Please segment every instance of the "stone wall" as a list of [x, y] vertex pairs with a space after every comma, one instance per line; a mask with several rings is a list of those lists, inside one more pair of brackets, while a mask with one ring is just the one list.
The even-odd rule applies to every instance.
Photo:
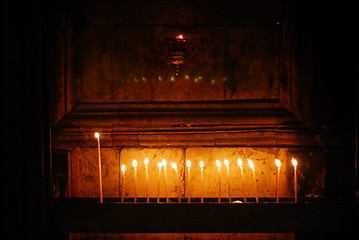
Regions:
[[[255, 166], [255, 175], [258, 192], [258, 196], [262, 198], [275, 198], [277, 169], [274, 160], [278, 157], [282, 162], [280, 174], [279, 191], [280, 197], [293, 197], [291, 187], [293, 172], [287, 148], [240, 148], [124, 148], [120, 149], [112, 148], [101, 148], [103, 191], [104, 198], [120, 198], [123, 190], [125, 198], [133, 198], [135, 177], [132, 162], [135, 158], [138, 162], [137, 173], [137, 197], [146, 198], [146, 183], [144, 159], [149, 157], [148, 173], [150, 198], [157, 198], [158, 194], [159, 170], [157, 163], [166, 158], [167, 164], [167, 186], [169, 198], [186, 197], [201, 198], [201, 173], [199, 165], [200, 160], [204, 162], [204, 179], [203, 194], [204, 198], [218, 198], [218, 190], [219, 174], [216, 164], [216, 160], [220, 160], [222, 165], [220, 170], [221, 186], [221, 198], [228, 198], [228, 180], [227, 170], [223, 163], [224, 159], [229, 159], [229, 164], [231, 196], [235, 198], [242, 198], [246, 196], [252, 198], [256, 197], [256, 190], [253, 180], [253, 173], [247, 162], [248, 158], [252, 160]], [[72, 196], [81, 197], [99, 197], [98, 161], [97, 148], [75, 148], [71, 153], [71, 181]], [[160, 198], [166, 197], [164, 168], [162, 168], [160, 182]], [[126, 167], [124, 186], [121, 186], [122, 176], [119, 168], [123, 163]], [[244, 183], [237, 161], [239, 157], [243, 160]], [[190, 180], [188, 184], [188, 170], [185, 164], [188, 159], [192, 164], [190, 171]], [[171, 165], [172, 161], [177, 164], [179, 179]]]

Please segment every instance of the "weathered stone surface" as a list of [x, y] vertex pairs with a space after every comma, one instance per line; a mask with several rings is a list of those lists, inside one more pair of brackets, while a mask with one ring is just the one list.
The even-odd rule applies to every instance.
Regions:
[[[78, 192], [76, 197], [99, 197], [99, 188], [98, 155], [97, 148], [77, 148], [75, 153], [71, 154], [72, 159], [69, 161], [78, 161], [78, 166], [72, 166], [72, 170], [73, 180], [72, 185], [78, 185]], [[119, 197], [119, 152], [117, 149], [109, 148], [101, 148], [101, 157], [103, 192], [103, 197]], [[74, 154], [78, 154], [75, 158]], [[78, 173], [78, 177], [74, 176]], [[75, 168], [78, 167], [78, 170]]]
[[[101, 148], [102, 162], [103, 196], [109, 198], [120, 198], [120, 191], [124, 191], [124, 197], [132, 199], [135, 195], [135, 176], [131, 161], [136, 160], [138, 164], [137, 171], [137, 181], [136, 196], [142, 198], [146, 197], [146, 183], [144, 159], [149, 157], [148, 173], [149, 187], [148, 192], [150, 198], [158, 198], [158, 182], [160, 186], [160, 192], [159, 197], [166, 198], [166, 190], [165, 169], [161, 168], [161, 175], [159, 180], [159, 170], [157, 163], [165, 159], [167, 163], [167, 193], [169, 198], [188, 197], [197, 198], [201, 197], [201, 177], [199, 162], [204, 161], [204, 173], [203, 198], [217, 198], [219, 194], [219, 175], [215, 160], [220, 160], [222, 165], [220, 170], [221, 186], [221, 197], [228, 198], [228, 180], [227, 170], [223, 163], [224, 159], [228, 159], [229, 163], [231, 197], [235, 198], [247, 196], [253, 198], [257, 195], [262, 198], [275, 198], [277, 169], [274, 161], [277, 157], [282, 163], [280, 174], [279, 191], [280, 197], [290, 197], [293, 192], [288, 190], [292, 181], [288, 179], [292, 174], [287, 149], [277, 148], [162, 148], [124, 148], [120, 150], [109, 148]], [[99, 197], [97, 148], [76, 148], [77, 153], [70, 154], [72, 163], [78, 161], [78, 165], [72, 165], [73, 176], [78, 166], [78, 179], [74, 175], [71, 188], [78, 189], [78, 197]], [[126, 168], [124, 185], [120, 187], [120, 178], [122, 174], [119, 167], [124, 164]], [[253, 173], [248, 164], [247, 159], [251, 159], [255, 166], [255, 175], [256, 185], [254, 184]], [[238, 163], [238, 158], [243, 159], [243, 171], [244, 183]], [[188, 179], [188, 170], [184, 163], [189, 159], [192, 164], [190, 170], [190, 179]], [[179, 179], [171, 166], [172, 162], [177, 163]]]
[[164, 27], [151, 27], [87, 28], [78, 35], [70, 36], [77, 40], [76, 50], [67, 49], [75, 53], [76, 64], [70, 66], [71, 71], [78, 76], [74, 79], [76, 88], [74, 93], [80, 102], [115, 102], [148, 101], [193, 101], [247, 99], [275, 99], [278, 95], [278, 73], [279, 69], [278, 60], [279, 55], [278, 42], [280, 32], [276, 26], [264, 27], [217, 27], [213, 28], [201, 27], [192, 32], [188, 42], [185, 64], [179, 77], [175, 77], [174, 72], [167, 63], [168, 59], [165, 53], [166, 44], [165, 40], [166, 34]]

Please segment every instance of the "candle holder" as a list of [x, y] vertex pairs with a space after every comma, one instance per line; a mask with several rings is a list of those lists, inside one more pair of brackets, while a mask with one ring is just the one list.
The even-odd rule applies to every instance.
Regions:
[[122, 178], [121, 193], [121, 201], [123, 204], [124, 200], [124, 190], [125, 176], [126, 166], [123, 164], [121, 167], [122, 174]]
[[148, 169], [149, 159], [146, 157], [144, 161], [145, 166], [146, 182], [146, 193], [147, 203], [149, 203], [149, 199], [148, 186], [149, 188], [148, 183]]
[[250, 159], [246, 159], [248, 160], [248, 163], [251, 169], [252, 169], [253, 177], [253, 184], [255, 188], [256, 196], [256, 203], [260, 202], [259, 201], [258, 194], [257, 184], [256, 181], [255, 172], [255, 168], [253, 163]]
[[275, 162], [277, 166], [277, 172], [276, 187], [276, 202], [279, 203], [279, 182], [280, 176], [279, 178], [280, 173], [280, 169], [281, 163], [278, 159], [275, 159]]
[[157, 203], [161, 202], [160, 201], [160, 190], [161, 174], [162, 162], [158, 162], [157, 167], [158, 165], [159, 171], [158, 179], [157, 194]]
[[167, 49], [168, 53], [169, 63], [173, 68], [174, 66], [176, 76], [178, 76], [179, 70], [182, 66], [183, 65], [185, 60], [186, 44], [187, 38], [185, 37], [182, 34], [175, 37], [170, 37], [166, 38], [167, 42]]
[[216, 160], [216, 164], [218, 168], [218, 203], [222, 202], [221, 201], [221, 173], [220, 175], [221, 162], [218, 160]]
[[170, 202], [169, 201], [168, 194], [168, 186], [167, 171], [167, 167], [166, 169], [167, 163], [165, 159], [163, 159], [162, 162], [162, 166], [164, 169], [165, 181], [165, 185], [166, 199], [166, 203]]
[[224, 163], [227, 169], [227, 178], [228, 192], [228, 196], [229, 202], [230, 204], [232, 200], [231, 199], [231, 194], [230, 179], [229, 165], [229, 161], [226, 159], [225, 158]]
[[179, 178], [178, 172], [177, 169], [177, 164], [173, 162], [172, 161], [171, 165], [174, 170], [176, 174], [177, 179], [176, 183], [177, 181], [178, 196], [178, 201], [180, 204], [181, 200], [181, 196], [179, 188], [180, 183]]
[[134, 169], [135, 182], [134, 185], [134, 201], [136, 204], [137, 200], [137, 161], [135, 160], [133, 160], [132, 165]]
[[187, 187], [188, 203], [192, 202], [191, 201], [190, 190], [190, 173], [191, 163], [188, 159], [186, 162], [187, 170]]
[[295, 199], [295, 203], [297, 203], [297, 163], [296, 159], [292, 158], [292, 162], [294, 169], [294, 185]]
[[97, 139], [98, 145], [98, 163], [99, 179], [99, 183], [100, 199], [100, 203], [103, 203], [103, 199], [102, 186], [102, 174], [101, 159], [100, 142], [100, 136], [98, 132], [97, 132], [94, 134], [96, 139]]
[[244, 197], [243, 198], [244, 203], [246, 203], [246, 191], [245, 187], [244, 178], [243, 168], [242, 166], [243, 162], [241, 158], [238, 158], [238, 166], [240, 167], [242, 180], [242, 185]]

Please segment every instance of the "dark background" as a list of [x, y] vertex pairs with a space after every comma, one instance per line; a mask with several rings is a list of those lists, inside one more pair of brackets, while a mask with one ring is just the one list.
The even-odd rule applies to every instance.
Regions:
[[[23, 3], [19, 1], [1, 1], [1, 53], [2, 57], [1, 84], [3, 130], [1, 134], [5, 154], [2, 159], [5, 164], [3, 179], [6, 195], [5, 216], [7, 236], [16, 239], [51, 239], [52, 227], [50, 223], [51, 212], [50, 155], [50, 135], [48, 82], [48, 21], [51, 7], [49, 2], [34, 1]], [[356, 22], [358, 14], [357, 2], [353, 1], [314, 3], [310, 1], [292, 1], [294, 16], [295, 51], [300, 52], [308, 47], [312, 49], [311, 55], [302, 54], [303, 69], [308, 68], [313, 80], [312, 85], [310, 112], [310, 119], [312, 127], [322, 127], [325, 131], [324, 135], [325, 151], [332, 152], [326, 162], [327, 172], [327, 198], [344, 201], [354, 201], [354, 190], [353, 179], [345, 176], [348, 171], [354, 172], [356, 120], [358, 97], [357, 27]]]

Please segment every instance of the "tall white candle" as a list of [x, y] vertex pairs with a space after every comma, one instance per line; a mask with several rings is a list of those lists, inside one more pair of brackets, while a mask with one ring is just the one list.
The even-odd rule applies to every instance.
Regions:
[[138, 161], [134, 160], [132, 161], [132, 165], [134, 169], [134, 176], [135, 180], [134, 189], [134, 201], [136, 204], [137, 200], [137, 162]]
[[177, 164], [173, 162], [171, 164], [172, 167], [175, 171], [177, 179], [176, 181], [178, 192], [178, 201], [180, 204], [181, 200], [181, 196], [180, 192], [181, 192], [180, 190], [179, 177], [177, 169]]
[[95, 138], [97, 139], [98, 145], [98, 163], [99, 179], [99, 183], [100, 199], [100, 203], [103, 203], [103, 199], [102, 186], [102, 173], [101, 160], [100, 143], [100, 136], [98, 132], [95, 133]]
[[216, 164], [218, 168], [218, 201], [220, 204], [221, 200], [221, 178], [220, 174], [221, 176], [220, 172], [221, 164], [219, 160], [216, 160]]
[[124, 200], [124, 193], [125, 187], [124, 189], [125, 184], [124, 186], [125, 182], [125, 174], [126, 166], [123, 164], [121, 167], [122, 174], [122, 178], [121, 193], [121, 200], [123, 204]]
[[253, 162], [249, 159], [248, 158], [248, 163], [251, 169], [252, 169], [253, 175], [253, 180], [256, 193], [256, 203], [258, 203], [259, 202], [258, 195], [257, 182], [256, 184], [255, 170]]
[[190, 190], [190, 172], [191, 164], [190, 160], [187, 160], [186, 162], [188, 175], [187, 178], [187, 185], [188, 199], [188, 203], [192, 202], [191, 201]]
[[202, 161], [200, 161], [201, 175], [201, 203], [203, 203], [203, 174], [204, 162]]
[[167, 171], [166, 167], [167, 163], [165, 159], [162, 160], [162, 165], [164, 169], [165, 179], [165, 187], [166, 199], [166, 203], [170, 202], [169, 201], [168, 194], [168, 188], [167, 175]]
[[280, 172], [280, 168], [281, 164], [280, 160], [276, 159], [275, 158], [275, 162], [277, 166], [277, 173], [276, 188], [276, 201], [278, 204], [279, 200], [279, 186]]
[[296, 204], [297, 202], [297, 162], [293, 157], [292, 159], [292, 163], [294, 167], [294, 183], [295, 199]]
[[146, 193], [147, 203], [149, 203], [149, 199], [148, 186], [148, 169], [149, 159], [146, 157], [144, 160], [145, 167], [146, 181]]
[[158, 165], [159, 170], [158, 181], [157, 196], [157, 203], [159, 203], [160, 197], [160, 190], [161, 174], [162, 162], [158, 162], [157, 167]]
[[226, 159], [225, 158], [224, 163], [227, 169], [227, 179], [228, 191], [229, 203], [233, 202], [232, 201], [231, 198], [231, 194], [230, 179], [229, 165], [229, 161]]
[[244, 178], [243, 168], [242, 166], [243, 162], [241, 158], [238, 158], [238, 166], [240, 167], [241, 171], [242, 180], [242, 184], [244, 196], [244, 203], [246, 203], [246, 191], [245, 187]]

